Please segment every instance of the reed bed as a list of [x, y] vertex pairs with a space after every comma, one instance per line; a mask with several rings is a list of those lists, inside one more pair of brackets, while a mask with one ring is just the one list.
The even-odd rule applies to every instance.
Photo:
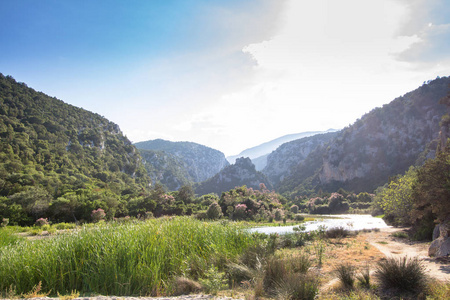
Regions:
[[202, 270], [207, 270], [212, 264], [217, 266], [222, 261], [235, 261], [239, 254], [255, 241], [250, 234], [233, 224], [208, 223], [184, 217], [170, 219], [156, 219], [140, 222], [121, 224], [106, 224], [94, 227], [83, 227], [78, 230], [51, 238], [29, 242], [20, 242], [0, 248], [0, 292], [14, 288], [17, 294], [25, 293], [31, 290], [41, 282], [43, 292], [66, 294], [75, 290], [85, 295], [95, 294], [110, 295], [158, 295], [167, 293], [175, 277], [193, 273], [193, 269], [197, 270], [196, 276], [201, 276]]

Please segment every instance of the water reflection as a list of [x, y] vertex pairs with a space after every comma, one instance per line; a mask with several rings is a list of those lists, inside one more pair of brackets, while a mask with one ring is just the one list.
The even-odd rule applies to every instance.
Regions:
[[[329, 229], [329, 228], [342, 227], [351, 230], [357, 230], [379, 228], [385, 228], [390, 227], [380, 218], [375, 218], [370, 215], [356, 215], [346, 214], [344, 215], [327, 215], [313, 216], [321, 218], [320, 220], [310, 221], [303, 223], [306, 227], [306, 231], [310, 231], [317, 230], [320, 226], [324, 226]], [[292, 228], [299, 226], [297, 225], [293, 226], [267, 227], [263, 227], [253, 228], [249, 230], [252, 232], [257, 232], [269, 234], [274, 233], [282, 234], [294, 232]]]

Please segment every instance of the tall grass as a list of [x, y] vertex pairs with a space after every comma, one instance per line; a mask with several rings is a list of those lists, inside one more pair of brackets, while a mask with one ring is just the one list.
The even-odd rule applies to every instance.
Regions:
[[24, 238], [20, 238], [15, 234], [13, 233], [9, 230], [5, 228], [0, 228], [0, 248], [4, 247], [5, 246], [12, 245], [18, 242]]
[[42, 290], [63, 294], [76, 290], [84, 294], [123, 295], [155, 295], [166, 292], [170, 288], [170, 284], [176, 277], [188, 275], [195, 270], [197, 276], [202, 277], [202, 270], [206, 271], [211, 264], [220, 266], [220, 262], [236, 260], [238, 255], [253, 242], [251, 235], [231, 224], [207, 223], [184, 217], [182, 218], [149, 220], [143, 223], [109, 224], [91, 228], [85, 227], [72, 233], [27, 243], [19, 243], [13, 246], [0, 248], [0, 292], [6, 290], [13, 284], [18, 294], [30, 291], [37, 283], [42, 282]]
[[428, 277], [426, 273], [426, 268], [420, 260], [416, 258], [409, 258], [405, 257], [397, 259], [391, 257], [381, 261], [378, 264], [377, 269], [375, 274], [381, 285], [385, 289], [394, 289], [403, 292], [419, 292], [425, 290], [428, 282]]

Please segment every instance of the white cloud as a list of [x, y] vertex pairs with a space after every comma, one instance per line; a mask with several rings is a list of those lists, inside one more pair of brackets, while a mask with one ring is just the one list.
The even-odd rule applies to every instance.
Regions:
[[[428, 33], [424, 34], [416, 24], [409, 21], [412, 16], [417, 16], [417, 7], [398, 0], [365, 1], [359, 0], [323, 0], [309, 1], [289, 0], [286, 4], [277, 26], [277, 33], [271, 35], [272, 30], [266, 30], [266, 39], [241, 45], [242, 53], [236, 52], [236, 48], [210, 53], [203, 58], [187, 57], [188, 63], [183, 62], [179, 65], [170, 63], [176, 70], [166, 72], [171, 84], [162, 86], [169, 91], [171, 99], [179, 97], [170, 110], [174, 124], [166, 123], [161, 116], [156, 116], [152, 127], [170, 134], [174, 140], [188, 140], [201, 143], [223, 151], [228, 155], [236, 154], [244, 149], [283, 135], [304, 131], [345, 127], [370, 110], [416, 88], [425, 80], [447, 75], [449, 65], [444, 59], [426, 68], [418, 68], [418, 63], [410, 60], [400, 59], [427, 40], [438, 30], [446, 31], [447, 27], [436, 24], [434, 19], [424, 18]], [[185, 72], [178, 72], [180, 66], [186, 68]], [[263, 36], [264, 31], [260, 31], [259, 37]], [[172, 79], [174, 73], [179, 75]]]

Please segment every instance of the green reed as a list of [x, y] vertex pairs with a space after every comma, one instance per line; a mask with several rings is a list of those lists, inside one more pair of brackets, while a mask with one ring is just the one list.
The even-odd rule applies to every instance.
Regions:
[[167, 291], [173, 278], [187, 274], [197, 267], [197, 273], [208, 269], [213, 264], [217, 265], [220, 260], [232, 261], [253, 242], [252, 236], [233, 224], [208, 223], [185, 217], [169, 219], [155, 219], [144, 222], [117, 224], [106, 224], [93, 227], [84, 227], [71, 233], [32, 242], [22, 242], [0, 248], [0, 293], [13, 286], [18, 294], [28, 292], [41, 281], [43, 291], [64, 294], [76, 290], [84, 294], [123, 295], [153, 295]]

